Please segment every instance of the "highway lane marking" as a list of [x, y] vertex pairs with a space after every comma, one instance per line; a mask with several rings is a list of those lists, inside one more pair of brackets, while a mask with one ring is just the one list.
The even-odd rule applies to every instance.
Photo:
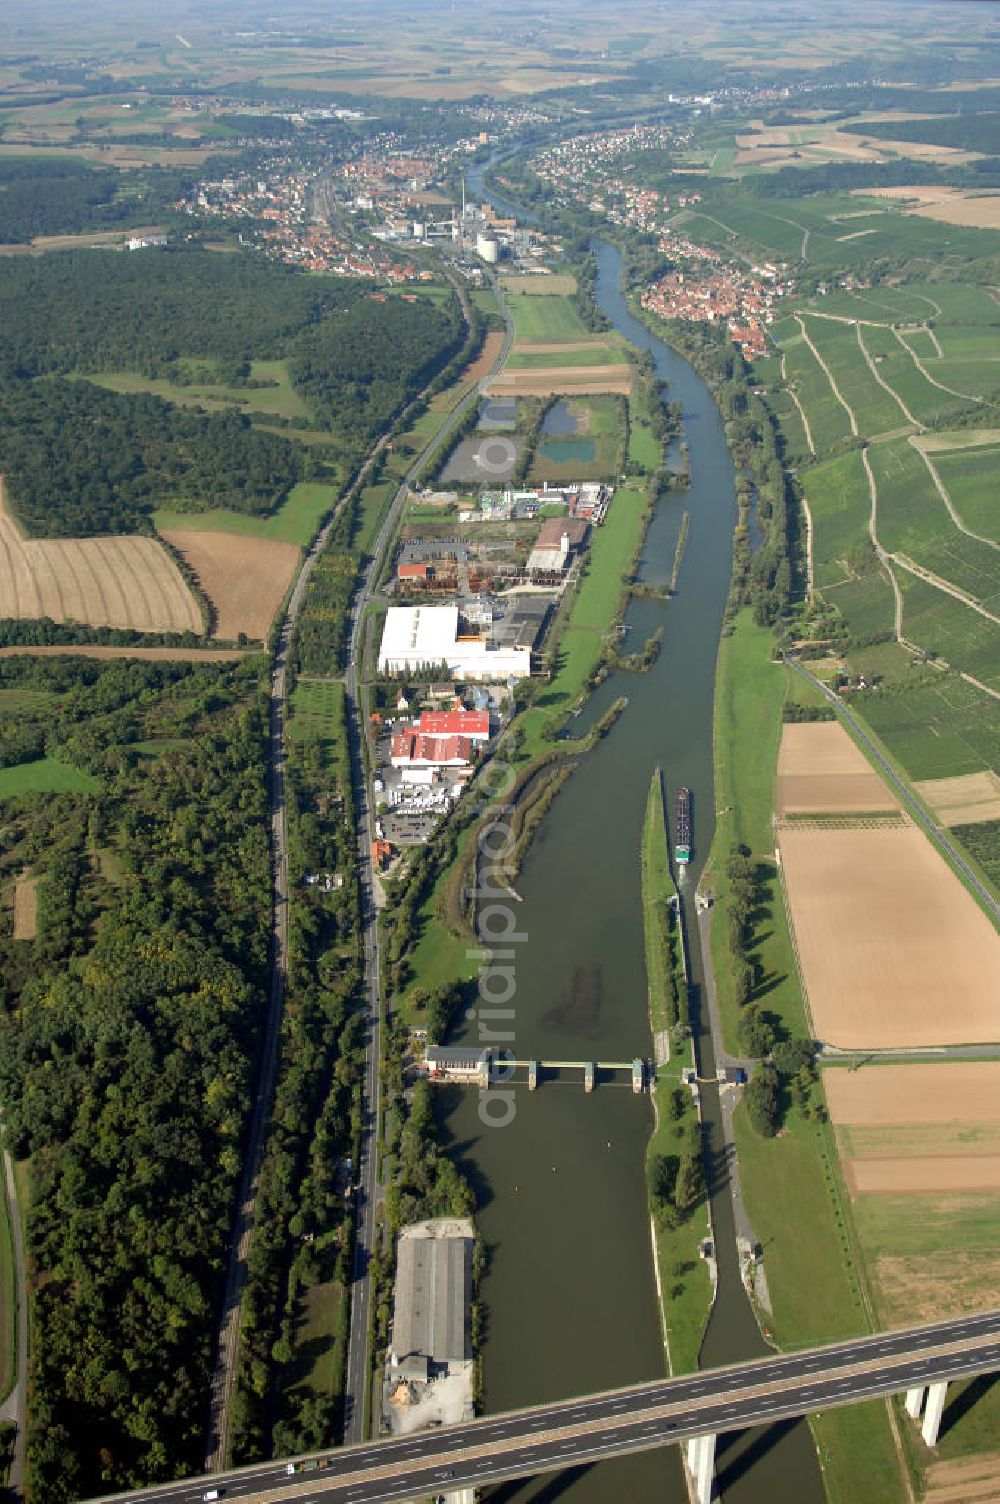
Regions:
[[[953, 1376], [970, 1371], [962, 1360], [974, 1356], [976, 1363], [996, 1357], [1000, 1363], [1000, 1341], [983, 1346], [973, 1339], [945, 1341], [933, 1349], [921, 1344], [914, 1353], [912, 1339], [907, 1349], [901, 1336], [896, 1344], [901, 1350], [875, 1365], [871, 1360], [872, 1346], [861, 1339], [850, 1348], [858, 1355], [852, 1363], [833, 1366], [823, 1384], [802, 1389], [793, 1374], [786, 1379], [773, 1377], [777, 1365], [767, 1365], [772, 1378], [769, 1382], [745, 1385], [737, 1407], [720, 1405], [711, 1398], [700, 1408], [709, 1412], [704, 1418], [707, 1427], [715, 1418], [730, 1417], [741, 1406], [755, 1405], [754, 1413], [745, 1423], [750, 1424], [773, 1410], [788, 1410], [788, 1402], [782, 1395], [790, 1394], [797, 1403], [850, 1387], [858, 1397], [870, 1392], [885, 1393], [887, 1383], [898, 1382], [902, 1388], [915, 1373], [934, 1366], [944, 1378], [943, 1366], [959, 1362]], [[684, 1431], [699, 1421], [696, 1415], [685, 1425], [685, 1418], [692, 1407], [689, 1400], [677, 1399], [656, 1405], [656, 1395], [661, 1386], [653, 1386], [633, 1397], [626, 1395], [611, 1402], [595, 1396], [589, 1403], [588, 1411], [603, 1410], [604, 1414], [593, 1417], [603, 1420], [606, 1433], [625, 1433], [630, 1425], [639, 1425], [639, 1416], [614, 1413], [647, 1400], [647, 1409], [656, 1407], [658, 1421], [675, 1417]], [[328, 1489], [357, 1487], [364, 1483], [372, 1484], [395, 1475], [386, 1447], [358, 1447], [354, 1458], [342, 1452], [330, 1458], [340, 1475], [329, 1476]], [[466, 1451], [484, 1444], [494, 1453], [504, 1446], [502, 1438], [486, 1441], [501, 1429], [508, 1433], [522, 1424], [533, 1425], [538, 1422], [522, 1422], [509, 1416], [499, 1425], [477, 1427], [464, 1438], [441, 1438], [448, 1450], [435, 1456], [425, 1453], [425, 1466], [409, 1470], [426, 1476], [442, 1462], [456, 1462], [467, 1466], [474, 1460], [463, 1455]], [[312, 1480], [298, 1489], [286, 1484], [281, 1493], [269, 1495], [272, 1500], [301, 1499], [316, 1482]], [[219, 1482], [228, 1489], [270, 1474], [268, 1469], [254, 1473], [219, 1478]], [[959, 1331], [978, 1330], [985, 1326], [989, 1335], [998, 1324], [996, 1317], [986, 1317], [963, 1323]], [[565, 1413], [558, 1406], [549, 1409], [550, 1423], [555, 1420], [551, 1444], [566, 1436], [566, 1426], [560, 1426], [556, 1417]], [[388, 1465], [368, 1467], [362, 1476], [351, 1467], [365, 1466], [362, 1458], [367, 1451], [373, 1462], [376, 1457], [385, 1458]], [[750, 1374], [726, 1373], [726, 1385], [716, 1391], [718, 1400], [723, 1400], [734, 1379]], [[790, 1365], [803, 1369], [804, 1363], [793, 1356], [780, 1363], [782, 1372]], [[140, 1497], [163, 1498], [167, 1490], [145, 1490]], [[239, 1498], [256, 1499], [256, 1504], [267, 1504], [259, 1495], [231, 1495], [232, 1504]], [[573, 1428], [577, 1435], [589, 1433], [584, 1426], [578, 1424]], [[917, 1334], [929, 1342], [937, 1332]], [[893, 1369], [904, 1370], [897, 1380], [893, 1379]], [[771, 1399], [771, 1404], [754, 1403]], [[521, 1454], [518, 1465], [527, 1459]], [[874, 1383], [864, 1382], [871, 1375]]]
[[[732, 1418], [740, 1414], [747, 1405], [753, 1405], [758, 1393], [761, 1400], [771, 1398], [771, 1404], [756, 1405], [744, 1424], [752, 1427], [761, 1418], [775, 1412], [788, 1411], [788, 1399], [824, 1398], [831, 1388], [828, 1382], [804, 1392], [800, 1390], [796, 1393], [794, 1382], [786, 1382], [779, 1387], [788, 1393], [788, 1398], [782, 1398], [780, 1393], [774, 1396], [772, 1386], [767, 1386], [761, 1393], [758, 1385], [755, 1390], [749, 1389], [738, 1404], [724, 1407], [715, 1411], [714, 1415], [704, 1417], [707, 1427], [713, 1419]], [[832, 1386], [836, 1391], [851, 1387], [859, 1394], [866, 1394], [873, 1390], [877, 1393], [883, 1389], [886, 1376], [872, 1376], [872, 1382], [866, 1385], [863, 1381], [867, 1375], [863, 1369], [860, 1373]], [[461, 1467], [474, 1463], [480, 1471], [485, 1460], [490, 1467], [498, 1465], [500, 1469], [509, 1468], [511, 1463], [500, 1462], [496, 1464], [489, 1459], [463, 1459], [460, 1453], [448, 1455], [447, 1460]], [[557, 1444], [560, 1432], [555, 1431], [550, 1444], [553, 1457], [574, 1449], [574, 1442]], [[954, 1344], [949, 1344], [941, 1349], [940, 1357], [960, 1357], [967, 1349]], [[616, 1418], [606, 1429], [610, 1432], [625, 1432], [629, 1424], [635, 1425], [634, 1418], [623, 1422]], [[659, 1422], [671, 1415], [682, 1414], [687, 1407], [674, 1404], [659, 1417]], [[515, 1466], [520, 1467], [524, 1464], [536, 1460], [544, 1462], [546, 1457], [535, 1455], [518, 1457]], [[406, 1482], [403, 1487], [419, 1493], [422, 1479]], [[637, 1425], [634, 1440], [639, 1440], [643, 1431], [651, 1429], [650, 1423]], [[903, 1358], [899, 1362], [885, 1366], [890, 1367], [905, 1367]], [[419, 1469], [424, 1477], [438, 1469]], [[612, 1445], [612, 1436], [609, 1435], [602, 1452]], [[364, 1481], [373, 1483], [379, 1481], [378, 1477], [370, 1477]], [[621, 1440], [628, 1446], [629, 1438], [622, 1434]], [[400, 1491], [397, 1486], [389, 1490], [394, 1493]], [[696, 1418], [692, 1417], [691, 1424], [697, 1424]], [[659, 1432], [660, 1426], [657, 1421], [655, 1427]], [[906, 1366], [912, 1366], [912, 1360]]]

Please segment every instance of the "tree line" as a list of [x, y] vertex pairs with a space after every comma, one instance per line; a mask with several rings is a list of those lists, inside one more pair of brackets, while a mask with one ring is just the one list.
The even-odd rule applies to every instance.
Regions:
[[[328, 1446], [339, 1426], [342, 1362], [346, 1349], [353, 1243], [350, 1160], [357, 1162], [364, 1041], [360, 916], [351, 778], [343, 714], [329, 740], [313, 733], [297, 738], [293, 717], [286, 780], [289, 851], [288, 988], [283, 1018], [279, 1073], [261, 1174], [257, 1215], [249, 1255], [241, 1322], [241, 1341], [231, 1420], [232, 1457], [240, 1463]], [[335, 1388], [322, 1391], [295, 1381], [304, 1304], [311, 1287], [335, 1281], [340, 1296], [337, 1328], [323, 1337], [342, 1358], [332, 1364]]]

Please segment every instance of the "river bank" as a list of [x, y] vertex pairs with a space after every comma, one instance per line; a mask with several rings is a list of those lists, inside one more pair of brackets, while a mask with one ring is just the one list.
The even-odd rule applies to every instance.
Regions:
[[[607, 738], [584, 759], [543, 820], [524, 862], [515, 917], [524, 941], [518, 946], [513, 1027], [517, 1046], [543, 1058], [615, 1057], [649, 1052], [638, 847], [652, 769], [658, 761], [694, 792], [694, 881], [714, 830], [711, 729], [716, 650], [731, 575], [736, 486], [717, 410], [703, 383], [683, 360], [630, 319], [619, 290], [620, 262], [612, 247], [599, 247], [597, 301], [636, 347], [649, 351], [685, 411], [693, 484], [688, 492], [665, 496], [655, 510], [640, 562], [640, 587], [627, 607], [625, 624], [640, 642], [664, 626], [664, 649], [649, 673], [627, 682], [628, 708]], [[499, 1408], [664, 1371], [650, 1254], [648, 1200], [642, 1170], [652, 1124], [649, 1101], [602, 1087], [591, 1097], [555, 1083], [517, 1099], [516, 1117], [501, 1133], [484, 1131], [472, 1100], [458, 1093], [444, 1106], [443, 1127], [478, 1196], [480, 1227], [488, 1252], [482, 1295], [487, 1309], [483, 1353], [485, 1409]], [[719, 1472], [725, 1498], [760, 1504], [794, 1478], [797, 1499], [812, 1501], [823, 1497], [807, 1432], [801, 1426], [769, 1440], [723, 1438]], [[636, 1500], [687, 1497], [677, 1456], [670, 1453], [626, 1460], [560, 1480], [560, 1490], [574, 1501], [604, 1501], [613, 1488]], [[723, 1357], [747, 1356], [763, 1346], [743, 1294], [734, 1253], [721, 1285]], [[719, 1095], [711, 1083], [704, 1090], [710, 1198], [729, 1202], [722, 1162], [712, 1136]], [[580, 712], [585, 726], [597, 719], [625, 685], [612, 671]], [[676, 597], [657, 600], [670, 581], [684, 509], [691, 515]], [[693, 935], [690, 959], [695, 1013], [702, 990], [701, 952]], [[548, 1493], [544, 1485], [527, 1483], [504, 1495], [526, 1500]], [[467, 1020], [466, 1039], [476, 1038], [475, 1009]]]

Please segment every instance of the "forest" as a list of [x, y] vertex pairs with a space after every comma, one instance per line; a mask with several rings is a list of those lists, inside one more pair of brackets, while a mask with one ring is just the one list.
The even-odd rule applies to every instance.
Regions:
[[0, 472], [6, 476], [8, 503], [26, 533], [33, 536], [78, 536], [151, 530], [150, 511], [166, 502], [178, 510], [198, 511], [218, 505], [221, 497], [231, 510], [258, 515], [275, 511], [298, 481], [316, 473], [314, 454], [288, 439], [253, 426], [249, 418], [236, 410], [204, 414], [171, 404], [153, 395], [111, 393], [87, 381], [0, 382]]
[[[349, 1162], [357, 1157], [364, 1050], [359, 902], [350, 769], [341, 687], [308, 685], [294, 692], [287, 779], [289, 854], [289, 973], [276, 1099], [261, 1173], [259, 1210], [249, 1256], [231, 1434], [235, 1461], [311, 1450], [326, 1444], [339, 1426], [340, 1370], [345, 1352], [353, 1239]], [[333, 1314], [328, 1326], [303, 1342], [303, 1306], [319, 1286]], [[329, 1384], [310, 1382], [304, 1352], [332, 1348]], [[313, 695], [323, 714], [308, 714]], [[324, 882], [306, 882], [311, 874], [324, 876]]]
[[[5, 840], [0, 861], [0, 1098], [8, 1145], [27, 1164], [31, 1198], [26, 1221], [32, 1334], [28, 1489], [47, 1504], [171, 1477], [200, 1467], [214, 1329], [247, 1111], [253, 1092], [270, 934], [270, 892], [266, 821], [266, 664], [262, 658], [224, 665], [16, 658], [0, 662], [0, 743], [17, 757], [34, 747], [92, 776], [96, 793], [30, 794], [4, 803]], [[13, 939], [10, 888], [26, 869], [37, 882], [37, 937]]]
[[93, 168], [73, 158], [10, 157], [0, 161], [0, 244], [22, 244], [36, 237], [109, 230], [157, 222], [172, 213], [172, 205], [191, 181], [192, 172], [150, 167], [129, 175], [127, 193], [122, 193], [123, 175], [114, 168]]
[[333, 454], [353, 465], [411, 396], [451, 359], [462, 343], [464, 328], [456, 300], [441, 303], [415, 295], [374, 300], [366, 283], [314, 278], [252, 255], [216, 256], [199, 250], [150, 250], [134, 255], [89, 251], [0, 263], [0, 472], [6, 472], [11, 510], [37, 536], [142, 530], [148, 512], [164, 501], [190, 511], [221, 505], [255, 515], [273, 512], [297, 481], [316, 473], [317, 453], [237, 410], [213, 413], [178, 407], [152, 395], [114, 393], [68, 376], [123, 371], [185, 379], [185, 359], [212, 360], [237, 382], [248, 379], [253, 357], [286, 358], [293, 386], [309, 407], [314, 425], [334, 434]]
[[944, 115], [932, 119], [888, 120], [883, 121], [873, 120], [842, 125], [841, 129], [847, 132], [883, 140], [928, 143], [961, 150], [995, 154], [1000, 146], [1000, 116], [996, 113], [963, 113]]

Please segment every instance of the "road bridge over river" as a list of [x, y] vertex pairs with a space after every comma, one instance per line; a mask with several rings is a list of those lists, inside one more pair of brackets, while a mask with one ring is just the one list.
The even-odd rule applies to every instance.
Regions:
[[716, 1435], [896, 1393], [906, 1393], [908, 1414], [919, 1419], [926, 1398], [922, 1435], [929, 1446], [936, 1443], [949, 1381], [1000, 1369], [1000, 1310], [927, 1326], [877, 1334], [827, 1346], [497, 1415], [457, 1426], [333, 1450], [306, 1458], [278, 1461], [105, 1498], [100, 1504], [193, 1504], [216, 1491], [225, 1504], [386, 1504], [569, 1468], [667, 1444], [684, 1444], [700, 1502], [708, 1504], [712, 1491]]

